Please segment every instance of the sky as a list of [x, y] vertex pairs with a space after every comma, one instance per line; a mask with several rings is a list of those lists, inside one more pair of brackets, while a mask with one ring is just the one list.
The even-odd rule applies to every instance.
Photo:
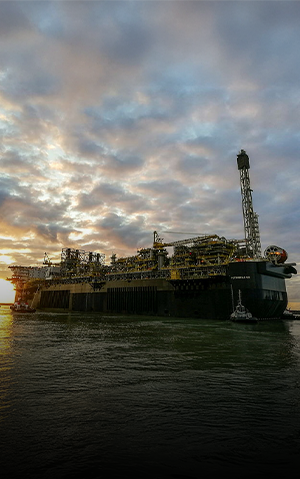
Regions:
[[[235, 158], [241, 149], [245, 149], [250, 158], [250, 174], [254, 208], [259, 216], [262, 250], [272, 243], [288, 251], [288, 262], [300, 263], [300, 205], [299, 201], [300, 99], [300, 2], [296, 1], [87, 1], [0, 1], [0, 279], [10, 277], [9, 264], [42, 265], [45, 251], [54, 262], [59, 261], [62, 248], [68, 247], [103, 253], [108, 263], [113, 252], [120, 256], [135, 254], [138, 248], [152, 246], [154, 229], [168, 242], [200, 234], [216, 234], [231, 239], [242, 239], [244, 235], [239, 175]], [[291, 303], [300, 301], [299, 289], [300, 279], [296, 277], [286, 282]]]

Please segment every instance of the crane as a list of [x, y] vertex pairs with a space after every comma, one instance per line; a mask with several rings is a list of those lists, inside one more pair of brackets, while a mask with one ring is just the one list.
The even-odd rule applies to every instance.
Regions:
[[44, 257], [43, 264], [49, 266], [52, 264], [52, 263], [47, 253], [47, 252], [44, 253]]
[[49, 257], [47, 252], [45, 252], [44, 255], [43, 264], [49, 266], [58, 266], [61, 264], [59, 263], [53, 263], [51, 259]]
[[159, 249], [172, 246], [178, 246], [204, 242], [208, 240], [216, 240], [221, 238], [219, 236], [215, 234], [211, 235], [200, 235], [196, 237], [170, 242], [163, 242], [163, 238], [159, 237], [158, 233], [154, 230], [154, 235], [153, 248], [158, 249]]

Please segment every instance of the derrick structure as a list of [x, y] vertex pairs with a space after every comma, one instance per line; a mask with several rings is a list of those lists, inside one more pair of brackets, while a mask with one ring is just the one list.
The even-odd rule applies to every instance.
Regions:
[[257, 213], [253, 212], [252, 191], [250, 185], [250, 178], [249, 173], [250, 165], [249, 158], [245, 151], [246, 150], [241, 150], [237, 157], [237, 162], [240, 173], [240, 179], [244, 225], [246, 245], [246, 250], [247, 254], [256, 258], [261, 258], [261, 245], [259, 228], [258, 217]]

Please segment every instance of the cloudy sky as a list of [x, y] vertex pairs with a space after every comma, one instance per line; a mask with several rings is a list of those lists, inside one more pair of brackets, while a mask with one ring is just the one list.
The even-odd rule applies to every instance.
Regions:
[[[299, 202], [300, 100], [300, 2], [296, 1], [41, 1], [10, 1], [0, 1], [0, 174], [0, 278], [9, 276], [8, 264], [41, 265], [45, 251], [54, 260], [59, 260], [62, 247], [68, 247], [104, 253], [108, 262], [112, 251], [119, 255], [134, 254], [138, 248], [151, 245], [154, 229], [168, 241], [185, 238], [167, 231], [190, 233], [217, 233], [230, 239], [244, 237], [239, 176], [235, 158], [242, 147], [250, 156], [254, 209], [259, 215], [262, 250], [272, 243], [285, 248], [289, 255], [288, 261], [300, 263], [300, 206]], [[298, 279], [292, 279], [288, 286], [291, 301], [300, 300]]]

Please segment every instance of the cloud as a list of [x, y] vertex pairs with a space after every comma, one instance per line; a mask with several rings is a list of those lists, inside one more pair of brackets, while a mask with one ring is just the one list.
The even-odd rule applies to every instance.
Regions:
[[95, 248], [109, 257], [113, 249], [122, 254], [134, 254], [137, 247], [151, 245], [153, 230], [215, 233], [238, 239], [243, 233], [239, 177], [235, 157], [242, 147], [250, 155], [254, 208], [259, 214], [263, 249], [269, 244], [276, 243], [290, 251], [290, 261], [300, 261], [300, 254], [296, 239], [299, 235], [299, 134], [298, 130], [299, 90], [299, 26], [300, 7], [298, 2], [151, 2], [102, 2], [28, 1], [24, 2], [0, 2], [0, 130], [1, 176], [0, 180], [1, 246], [16, 262], [30, 264], [41, 260], [44, 251], [57, 258], [62, 247]]
[[0, 25], [0, 37], [7, 38], [7, 36], [11, 37], [15, 35], [19, 35], [32, 29], [30, 20], [22, 10], [17, 2], [2, 2], [1, 6]]
[[124, 211], [126, 215], [142, 213], [150, 209], [145, 198], [140, 195], [134, 194], [128, 191], [122, 186], [116, 183], [112, 184], [106, 183], [101, 183], [96, 185], [90, 193], [83, 193], [78, 197], [79, 201], [78, 208], [84, 210], [94, 211], [98, 209], [100, 216], [103, 210], [115, 210]]

